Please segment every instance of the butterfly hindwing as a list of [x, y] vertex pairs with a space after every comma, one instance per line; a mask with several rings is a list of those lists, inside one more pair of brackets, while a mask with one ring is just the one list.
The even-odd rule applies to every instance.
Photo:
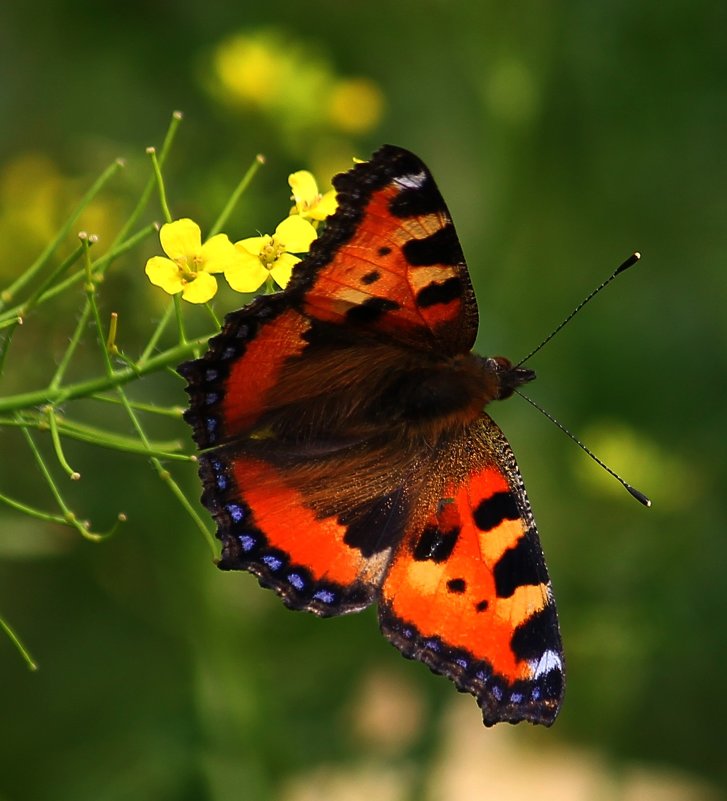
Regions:
[[432, 514], [409, 529], [393, 557], [381, 591], [380, 622], [385, 635], [408, 657], [419, 659], [454, 681], [459, 689], [475, 694], [487, 725], [500, 721], [530, 720], [550, 725], [554, 719], [563, 691], [563, 660], [559, 630], [550, 585], [533, 517], [512, 452], [498, 427], [485, 415], [443, 459], [443, 465], [465, 450], [470, 454], [468, 475], [461, 482], [448, 485]]

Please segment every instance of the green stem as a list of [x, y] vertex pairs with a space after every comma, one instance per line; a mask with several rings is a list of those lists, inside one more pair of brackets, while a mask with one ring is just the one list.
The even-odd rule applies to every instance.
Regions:
[[[142, 447], [136, 438], [127, 437], [85, 424], [60, 418], [55, 414], [58, 434], [66, 437], [117, 450], [132, 453], [145, 455], [150, 452], [157, 457], [169, 460], [190, 462], [196, 460], [195, 456], [178, 452], [184, 447], [182, 442], [178, 440], [156, 441], [149, 441], [149, 448]], [[44, 432], [51, 428], [46, 417], [21, 415], [15, 418], [0, 418], [0, 426], [9, 427], [32, 427]]]
[[69, 476], [73, 480], [79, 480], [80, 474], [69, 465], [65, 457], [60, 439], [58, 422], [55, 411], [52, 407], [47, 407], [47, 417], [49, 424], [52, 441], [57, 458], [62, 468]]
[[149, 358], [156, 347], [159, 340], [171, 317], [175, 310], [175, 306], [172, 300], [168, 305], [158, 324], [144, 350], [137, 362], [137, 366], [142, 366]]
[[219, 319], [214, 309], [210, 303], [206, 303], [205, 306], [211, 316], [217, 330], [220, 330], [221, 324]]
[[22, 318], [17, 317], [10, 322], [10, 329], [6, 334], [0, 347], [0, 377], [3, 373], [6, 356], [16, 330], [21, 323]]
[[36, 304], [41, 296], [52, 286], [56, 283], [57, 279], [67, 271], [81, 256], [83, 252], [83, 246], [79, 244], [79, 247], [54, 269], [46, 278], [31, 294], [24, 302], [19, 314], [20, 317], [25, 318]]
[[[157, 229], [154, 225], [150, 224], [115, 249], [110, 249], [108, 253], [92, 262], [94, 276], [103, 273], [111, 261], [132, 248], [140, 241]], [[79, 283], [87, 276], [85, 267], [73, 273], [67, 278], [51, 287], [38, 298], [34, 305], [39, 305], [54, 298], [70, 287]], [[19, 304], [0, 313], [0, 328], [15, 324], [25, 311], [25, 304]]]
[[151, 157], [153, 169], [157, 184], [161, 208], [166, 223], [170, 223], [173, 219], [168, 204], [164, 182], [159, 162], [154, 148], [148, 148], [147, 152]]
[[[170, 473], [155, 456], [150, 454], [150, 459], [158, 475], [169, 488], [200, 530], [212, 551], [213, 557], [216, 556], [216, 544], [212, 534]], [[136, 414], [127, 399], [123, 389], [119, 387], [118, 392], [121, 400], [139, 437], [145, 448], [149, 449], [149, 442]]]
[[27, 427], [23, 426], [21, 430], [41, 472], [62, 514], [64, 523], [73, 527], [86, 539], [97, 542], [111, 535], [115, 530], [116, 526], [107, 534], [98, 534], [91, 531], [88, 526], [79, 520], [66, 504], [36, 444]]
[[5, 632], [8, 637], [15, 646], [25, 661], [28, 667], [31, 671], [35, 671], [38, 669], [38, 665], [31, 656], [29, 652], [22, 642], [19, 637], [5, 620], [4, 618], [0, 617], [0, 626]]
[[107, 376], [113, 375], [114, 370], [108, 348], [106, 346], [106, 340], [96, 298], [96, 292], [89, 251], [89, 245], [86, 239], [83, 243], [85, 247], [84, 258], [86, 270], [86, 283], [87, 303], [90, 305], [94, 320], [96, 329], [97, 339], [102, 355]]
[[56, 390], [60, 385], [74, 353], [80, 342], [87, 324], [91, 311], [90, 303], [86, 302], [71, 339], [67, 348], [55, 372], [50, 384], [51, 389]]
[[64, 516], [59, 515], [47, 512], [25, 504], [0, 493], [0, 502], [22, 513], [45, 522], [51, 522], [66, 525], [68, 522]]
[[[130, 403], [135, 410], [170, 417], [177, 419], [181, 418], [185, 408], [180, 406], [166, 407], [157, 406], [153, 404], [133, 401], [129, 400]], [[96, 394], [92, 396], [94, 400], [113, 404], [120, 405], [121, 401], [116, 397], [100, 394]]]
[[5, 309], [15, 298], [35, 277], [44, 267], [49, 258], [68, 234], [71, 228], [83, 211], [123, 164], [117, 160], [104, 171], [84, 196], [77, 207], [62, 227], [56, 236], [48, 245], [32, 265], [0, 294], [0, 310]]
[[179, 343], [183, 344], [187, 341], [185, 332], [183, 315], [182, 310], [182, 301], [180, 295], [176, 293], [173, 297], [174, 308], [177, 324]]
[[219, 233], [225, 224], [244, 191], [245, 191], [260, 168], [265, 162], [264, 156], [258, 154], [233, 192], [208, 233], [209, 238]]
[[49, 387], [43, 389], [0, 398], [0, 412], [20, 410], [39, 405], [47, 404], [58, 405], [74, 398], [85, 397], [121, 386], [133, 380], [165, 368], [174, 366], [193, 355], [197, 349], [205, 345], [209, 339], [207, 335], [176, 346], [148, 359], [143, 365], [137, 365], [136, 369], [128, 368], [117, 370], [111, 374], [53, 389]]
[[[127, 236], [128, 232], [136, 223], [146, 206], [152, 193], [156, 186], [156, 178], [153, 173], [147, 183], [135, 208], [124, 226], [112, 243], [112, 249]], [[160, 168], [164, 165], [180, 123], [182, 119], [182, 113], [176, 110], [172, 115], [168, 129], [159, 154], [158, 160]]]

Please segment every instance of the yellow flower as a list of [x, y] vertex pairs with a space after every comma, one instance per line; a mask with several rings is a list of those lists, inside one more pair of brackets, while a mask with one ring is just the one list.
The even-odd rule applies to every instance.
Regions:
[[217, 234], [202, 244], [200, 228], [193, 220], [185, 218], [163, 225], [160, 230], [161, 245], [168, 257], [154, 256], [147, 261], [145, 271], [152, 284], [160, 287], [169, 294], [181, 293], [184, 300], [193, 303], [205, 303], [213, 297], [217, 290], [217, 282], [212, 273], [221, 273], [241, 262], [239, 253], [225, 234]]
[[294, 173], [289, 176], [288, 181], [292, 190], [295, 207], [291, 210], [291, 214], [296, 213], [302, 217], [318, 221], [324, 220], [336, 211], [337, 203], [335, 190], [330, 190], [323, 195], [319, 193], [316, 181], [311, 173], [303, 170]]
[[280, 287], [284, 288], [289, 281], [293, 268], [300, 260], [294, 253], [306, 253], [317, 236], [315, 229], [311, 223], [297, 215], [286, 218], [278, 225], [274, 234], [247, 238], [234, 244], [241, 257], [239, 261], [225, 270], [225, 277], [234, 290], [247, 293], [257, 291], [270, 275]]

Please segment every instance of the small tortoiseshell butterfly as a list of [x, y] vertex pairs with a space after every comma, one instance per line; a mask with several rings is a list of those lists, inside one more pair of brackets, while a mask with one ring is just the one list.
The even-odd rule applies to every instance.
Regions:
[[396, 146], [383, 146], [371, 159], [334, 178], [339, 207], [283, 292], [259, 298], [229, 316], [204, 357], [180, 366], [192, 402], [186, 416], [198, 446], [204, 503], [216, 521], [222, 546], [221, 570], [248, 570], [292, 608], [329, 616], [358, 611], [376, 602], [382, 632], [406, 657], [418, 659], [476, 697], [486, 725], [525, 720], [550, 726], [556, 717], [564, 689], [563, 655], [555, 606], [533, 516], [513, 453], [499, 428], [482, 408], [491, 401], [506, 398], [535, 374], [501, 357], [480, 357], [471, 352], [478, 328], [478, 311], [466, 264], [449, 212], [427, 167], [416, 156]]

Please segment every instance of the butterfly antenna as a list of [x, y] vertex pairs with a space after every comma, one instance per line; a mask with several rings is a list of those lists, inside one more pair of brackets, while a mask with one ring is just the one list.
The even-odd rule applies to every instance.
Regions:
[[544, 340], [525, 357], [514, 366], [518, 367], [526, 362], [539, 351], [588, 303], [598, 294], [610, 284], [616, 277], [635, 264], [640, 260], [641, 256], [640, 252], [634, 252], [631, 256], [622, 263], [615, 271], [576, 306], [573, 310]]
[[555, 418], [542, 407], [529, 397], [517, 389], [514, 391], [553, 423], [585, 452], [588, 456], [613, 477], [635, 498], [646, 507], [651, 507], [651, 500], [644, 494], [629, 484], [620, 476], [600, 459], [571, 432]]

